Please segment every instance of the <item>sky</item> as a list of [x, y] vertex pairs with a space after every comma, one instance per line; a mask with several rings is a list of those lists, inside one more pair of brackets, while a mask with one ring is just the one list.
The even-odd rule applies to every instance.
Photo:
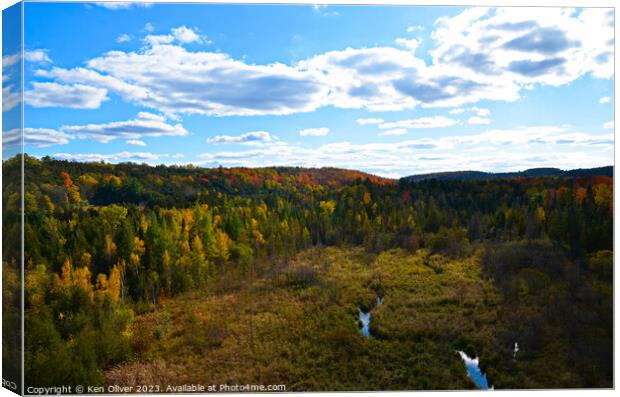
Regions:
[[[614, 16], [612, 8], [485, 8], [396, 6], [247, 5], [114, 3], [25, 3], [24, 112], [25, 153], [78, 161], [134, 162], [153, 164], [192, 164], [205, 167], [258, 166], [278, 165], [356, 169], [388, 177], [453, 170], [514, 171], [537, 167], [582, 168], [613, 164], [614, 126], [613, 100]], [[3, 97], [18, 99], [19, 53], [4, 45], [3, 50]], [[19, 130], [3, 127], [4, 156]], [[19, 100], [3, 100], [3, 112], [10, 115], [19, 110]]]

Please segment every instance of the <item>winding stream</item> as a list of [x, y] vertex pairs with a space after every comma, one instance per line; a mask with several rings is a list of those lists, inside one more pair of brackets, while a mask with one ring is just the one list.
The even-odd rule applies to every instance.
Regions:
[[482, 390], [486, 390], [493, 389], [493, 387], [489, 388], [488, 382], [485, 374], [482, 373], [479, 367], [479, 357], [473, 358], [469, 357], [465, 352], [461, 351], [457, 351], [464, 363], [466, 367], [468, 375], [472, 380], [477, 387]]
[[359, 311], [359, 320], [361, 323], [361, 331], [362, 335], [366, 337], [370, 337], [370, 328], [369, 330], [370, 323], [370, 319], [371, 315], [370, 311], [366, 313], [365, 313], [360, 310]]
[[383, 303], [383, 297], [379, 296], [378, 295], [375, 305], [370, 309], [366, 312], [362, 311], [358, 306], [359, 316], [359, 321], [361, 324], [360, 330], [363, 336], [367, 337], [371, 337], [370, 329], [371, 313], [372, 310]]
[[[479, 357], [471, 358], [463, 351], [457, 351], [465, 365], [468, 376], [474, 383], [478, 389], [485, 390], [493, 390], [493, 386], [489, 387], [488, 381], [485, 374], [479, 368]], [[371, 337], [370, 329], [371, 315], [372, 310], [383, 303], [384, 298], [382, 296], [378, 296], [374, 305], [365, 313], [358, 305], [360, 329], [361, 334], [365, 337]], [[513, 353], [513, 358], [519, 350], [518, 344], [515, 341]]]
[[[479, 357], [471, 358], [463, 351], [457, 351], [464, 363], [469, 377], [474, 383], [478, 389], [485, 390], [492, 390], [493, 386], [489, 387], [488, 381], [485, 374], [479, 368]], [[361, 334], [365, 337], [372, 337], [370, 330], [371, 314], [372, 310], [383, 303], [383, 296], [378, 296], [374, 305], [365, 312], [358, 306], [360, 330]], [[514, 356], [519, 349], [517, 343], [515, 343], [514, 350]]]

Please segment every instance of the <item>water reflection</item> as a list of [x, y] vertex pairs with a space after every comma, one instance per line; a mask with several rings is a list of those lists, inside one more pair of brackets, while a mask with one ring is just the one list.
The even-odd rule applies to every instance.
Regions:
[[465, 364], [467, 370], [468, 376], [472, 379], [474, 383], [479, 389], [484, 390], [489, 390], [488, 382], [486, 376], [481, 371], [479, 367], [479, 357], [473, 358], [469, 357], [465, 352], [461, 351], [457, 351], [461, 358]]
[[359, 311], [359, 320], [361, 323], [361, 331], [362, 335], [366, 337], [370, 337], [370, 329], [369, 331], [370, 319], [371, 316], [370, 311], [366, 313], [365, 313], [360, 310]]
[[374, 306], [366, 312], [362, 311], [358, 306], [359, 316], [359, 320], [361, 324], [361, 328], [360, 330], [363, 336], [367, 337], [371, 337], [370, 330], [371, 310], [378, 306], [382, 304], [384, 299], [382, 296], [378, 296]]

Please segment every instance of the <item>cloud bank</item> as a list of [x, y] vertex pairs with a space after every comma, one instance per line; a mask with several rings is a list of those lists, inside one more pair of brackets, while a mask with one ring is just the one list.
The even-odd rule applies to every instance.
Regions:
[[[85, 62], [86, 67], [41, 69], [37, 76], [53, 80], [52, 84], [67, 84], [54, 90], [34, 86], [32, 104], [90, 108], [101, 104], [106, 91], [120, 96], [127, 101], [167, 114], [198, 114], [222, 116], [281, 115], [312, 111], [327, 106], [375, 111], [397, 111], [417, 107], [455, 107], [484, 100], [511, 101], [518, 99], [523, 89], [539, 86], [558, 86], [567, 84], [587, 74], [603, 79], [612, 78], [613, 71], [613, 11], [608, 9], [537, 8], [535, 12], [528, 8], [470, 8], [455, 16], [438, 18], [432, 33], [433, 44], [430, 64], [416, 55], [417, 43], [414, 39], [397, 39], [398, 47], [380, 46], [329, 51], [289, 65], [282, 63], [250, 64], [223, 53], [187, 50], [183, 45], [205, 40], [192, 28], [180, 26], [163, 35], [146, 35], [144, 48], [136, 51], [111, 51]], [[101, 101], [78, 99], [70, 90], [76, 84], [88, 85], [99, 90]], [[68, 96], [66, 100], [50, 99], [59, 92]], [[93, 92], [82, 89], [83, 96]]]

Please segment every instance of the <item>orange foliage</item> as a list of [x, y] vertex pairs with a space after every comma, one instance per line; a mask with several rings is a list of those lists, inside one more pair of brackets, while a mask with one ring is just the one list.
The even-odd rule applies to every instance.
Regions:
[[70, 188], [73, 185], [71, 177], [67, 172], [63, 171], [61, 171], [60, 175], [64, 180], [64, 185], [66, 188]]
[[586, 197], [587, 193], [587, 189], [579, 186], [579, 187], [576, 188], [575, 195], [575, 199], [578, 204], [582, 204], [584, 201]]
[[65, 202], [73, 201], [74, 202], [79, 202], [81, 199], [79, 192], [79, 187], [73, 184], [70, 174], [64, 171], [61, 171], [60, 175], [63, 179], [63, 184], [66, 189]]

